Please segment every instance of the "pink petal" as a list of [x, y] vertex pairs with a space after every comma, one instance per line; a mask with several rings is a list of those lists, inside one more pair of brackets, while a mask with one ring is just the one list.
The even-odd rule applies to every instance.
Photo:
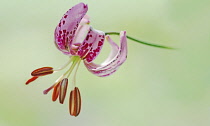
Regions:
[[56, 27], [54, 35], [55, 39], [55, 44], [59, 50], [63, 52], [65, 54], [70, 54], [70, 50], [75, 33], [82, 19], [85, 15], [88, 9], [88, 6], [83, 3], [80, 3], [74, 6], [66, 12], [60, 21], [57, 27]]
[[127, 57], [127, 42], [126, 33], [125, 31], [121, 31], [120, 36], [120, 48], [118, 47], [116, 43], [115, 44], [109, 36], [106, 36], [109, 43], [110, 43], [112, 50], [110, 53], [109, 57], [101, 64], [97, 64], [93, 63], [94, 62], [89, 63], [85, 61], [84, 63], [89, 71], [94, 74], [101, 77], [108, 76], [114, 73], [119, 67], [121, 65], [124, 63]]
[[90, 30], [90, 24], [89, 26], [90, 21], [88, 16], [86, 14], [81, 21], [76, 31], [75, 36], [73, 40], [71, 50], [70, 50], [72, 55], [76, 55], [77, 51], [78, 51], [79, 47], [84, 41], [87, 35]]
[[90, 62], [96, 58], [100, 52], [102, 47], [104, 43], [104, 39], [105, 33], [101, 31], [93, 29], [94, 28], [90, 28], [90, 30], [87, 35], [81, 46], [79, 48], [77, 54], [78, 55], [82, 58], [86, 60], [86, 62]]
[[90, 24], [90, 17], [87, 15], [85, 15], [82, 19], [80, 23], [80, 25]]

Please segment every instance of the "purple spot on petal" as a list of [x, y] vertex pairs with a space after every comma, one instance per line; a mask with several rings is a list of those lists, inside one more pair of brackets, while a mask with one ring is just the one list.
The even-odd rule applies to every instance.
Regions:
[[104, 44], [100, 41], [99, 40], [98, 46], [100, 46]]
[[86, 40], [87, 42], [89, 38], [89, 35], [87, 35]]

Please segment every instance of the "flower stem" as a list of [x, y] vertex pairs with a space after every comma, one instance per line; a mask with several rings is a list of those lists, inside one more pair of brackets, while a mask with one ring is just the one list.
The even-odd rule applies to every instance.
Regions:
[[[146, 45], [155, 47], [159, 48], [170, 49], [175, 49], [170, 47], [154, 44], [150, 43], [139, 40], [134, 38], [127, 35], [126, 36], [127, 38], [133, 41]], [[120, 33], [118, 32], [106, 32], [105, 35], [120, 35]]]

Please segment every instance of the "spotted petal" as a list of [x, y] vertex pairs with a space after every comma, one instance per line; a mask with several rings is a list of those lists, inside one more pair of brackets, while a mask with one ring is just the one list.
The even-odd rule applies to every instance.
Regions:
[[80, 3], [74, 6], [66, 12], [60, 21], [57, 27], [56, 27], [54, 35], [55, 39], [55, 44], [59, 50], [63, 52], [64, 54], [71, 55], [70, 50], [71, 50], [71, 46], [75, 35], [75, 33], [82, 19], [85, 15], [88, 9], [88, 6], [83, 3]]
[[72, 55], [78, 55], [78, 50], [82, 44], [85, 40], [86, 36], [87, 37], [89, 30], [90, 32], [90, 27], [89, 22], [90, 24], [89, 16], [85, 15], [81, 21], [76, 31], [75, 36], [72, 43], [71, 49], [70, 51]]
[[87, 35], [85, 39], [81, 45], [78, 50], [78, 54], [81, 58], [85, 59], [86, 62], [90, 62], [94, 60], [97, 57], [101, 50], [104, 43], [104, 41], [105, 33], [101, 31], [93, 29], [94, 28], [90, 28], [90, 30]]
[[84, 63], [88, 70], [92, 73], [98, 76], [103, 77], [108, 76], [115, 72], [119, 67], [121, 65], [124, 63], [127, 57], [127, 42], [126, 33], [125, 31], [121, 31], [120, 36], [120, 49], [118, 46], [109, 36], [106, 36], [107, 39], [111, 46], [112, 50], [110, 53], [110, 54], [106, 60], [101, 64], [97, 64], [93, 63], [94, 62], [89, 63], [85, 61]]
[[85, 15], [82, 19], [76, 31], [75, 36], [73, 42], [73, 44], [77, 44], [80, 43], [81, 44], [85, 39], [85, 38], [90, 30], [90, 24], [89, 26], [90, 20], [88, 15]]

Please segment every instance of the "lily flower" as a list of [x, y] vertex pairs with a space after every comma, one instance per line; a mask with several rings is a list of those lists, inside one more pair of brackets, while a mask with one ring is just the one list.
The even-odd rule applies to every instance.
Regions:
[[[78, 69], [80, 62], [83, 61], [87, 69], [93, 74], [97, 76], [102, 77], [108, 76], [114, 73], [119, 67], [121, 65], [125, 62], [127, 55], [127, 40], [125, 31], [120, 31], [120, 47], [111, 39], [109, 35], [105, 35], [105, 32], [95, 29], [90, 26], [90, 22], [89, 18], [86, 14], [87, 10], [88, 10], [88, 6], [83, 3], [79, 3], [67, 11], [62, 18], [56, 28], [54, 34], [55, 44], [58, 50], [69, 57], [69, 61], [61, 67], [57, 69], [50, 67], [43, 67], [35, 70], [31, 73], [32, 77], [25, 83], [28, 84], [40, 77], [47, 75], [52, 74], [65, 68], [70, 64], [70, 68], [56, 80], [54, 84], [42, 93], [46, 94], [53, 89], [52, 97], [52, 101], [56, 101], [59, 97], [59, 102], [63, 105], [66, 94], [68, 85], [68, 79], [74, 69], [75, 69], [72, 82], [69, 103], [69, 111], [72, 116], [78, 116], [80, 112], [81, 106], [81, 98], [79, 90], [75, 83], [76, 79], [76, 73]], [[110, 45], [112, 50], [111, 50], [110, 54], [106, 60], [100, 64], [93, 63], [94, 60], [99, 54], [103, 46], [105, 39], [107, 40]]]
[[[170, 49], [169, 47], [157, 45], [145, 42], [138, 40], [126, 35], [126, 31], [116, 32], [105, 32], [98, 30], [94, 29], [90, 24], [89, 16], [86, 14], [88, 10], [88, 6], [83, 3], [79, 3], [71, 8], [64, 14], [59, 23], [55, 29], [54, 36], [54, 42], [58, 50], [69, 57], [69, 61], [58, 69], [54, 69], [53, 67], [44, 67], [34, 70], [31, 74], [32, 77], [26, 82], [26, 86], [40, 77], [54, 73], [64, 69], [68, 66], [70, 66], [55, 82], [52, 86], [51, 86], [42, 92], [46, 94], [53, 89], [52, 97], [52, 101], [56, 101], [58, 99], [62, 105], [66, 96], [68, 85], [68, 79], [74, 70], [73, 79], [70, 88], [71, 90], [69, 98], [69, 111], [70, 115], [74, 116], [78, 116], [80, 112], [81, 108], [81, 97], [79, 89], [76, 85], [76, 74], [79, 66], [82, 60], [88, 71], [97, 76], [101, 77], [105, 77], [110, 75], [117, 71], [120, 66], [126, 61], [127, 55], [127, 38], [131, 40], [135, 41], [139, 43], [160, 48]], [[101, 50], [105, 41], [106, 40], [110, 44], [111, 50], [110, 54], [105, 61], [100, 64], [93, 63], [94, 61], [100, 53]], [[111, 39], [110, 35], [120, 35], [120, 44], [119, 46]]]

